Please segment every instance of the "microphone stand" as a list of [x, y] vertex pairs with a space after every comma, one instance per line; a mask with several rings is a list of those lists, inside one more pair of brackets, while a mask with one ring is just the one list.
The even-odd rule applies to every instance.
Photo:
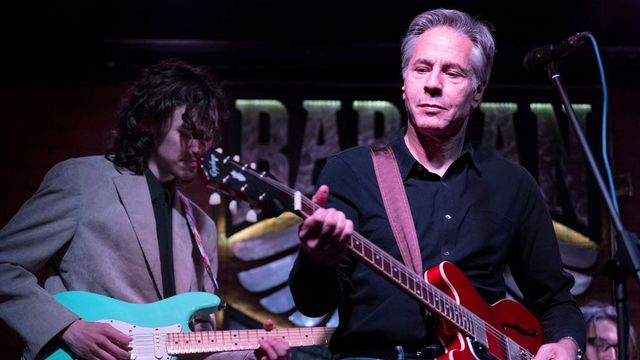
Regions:
[[[617, 311], [618, 349], [617, 355], [619, 360], [627, 360], [627, 348], [629, 323], [626, 299], [626, 290], [624, 280], [633, 271], [637, 280], [640, 284], [640, 257], [638, 253], [638, 248], [624, 228], [617, 212], [614, 208], [606, 187], [584, 135], [578, 122], [572, 105], [562, 85], [558, 67], [556, 62], [551, 62], [546, 68], [549, 76], [560, 96], [566, 112], [569, 116], [570, 122], [578, 137], [582, 148], [587, 158], [592, 172], [605, 201], [615, 228], [615, 244], [612, 238], [612, 254], [604, 272], [613, 280], [613, 295]], [[626, 254], [626, 261], [622, 261]]]

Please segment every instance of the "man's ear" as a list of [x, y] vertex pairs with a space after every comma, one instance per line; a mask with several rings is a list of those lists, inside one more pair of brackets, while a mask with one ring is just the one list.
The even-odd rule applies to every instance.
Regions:
[[485, 84], [479, 84], [476, 88], [474, 96], [473, 94], [472, 102], [472, 106], [474, 109], [477, 108], [481, 101], [485, 90]]

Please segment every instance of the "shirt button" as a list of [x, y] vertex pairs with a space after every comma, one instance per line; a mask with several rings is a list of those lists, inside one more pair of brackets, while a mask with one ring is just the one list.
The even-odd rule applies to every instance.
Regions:
[[443, 251], [443, 255], [448, 256], [450, 255], [450, 252], [449, 251], [445, 251], [444, 253]]
[[445, 219], [450, 220], [452, 218], [451, 215], [447, 214], [445, 215]]

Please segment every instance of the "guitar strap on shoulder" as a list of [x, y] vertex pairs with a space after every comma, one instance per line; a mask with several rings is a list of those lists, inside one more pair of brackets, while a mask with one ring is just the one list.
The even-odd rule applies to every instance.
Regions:
[[187, 222], [191, 232], [193, 240], [199, 250], [201, 261], [212, 282], [214, 286], [215, 290], [219, 290], [218, 284], [213, 274], [207, 254], [202, 243], [202, 240], [198, 230], [197, 229], [196, 224], [190, 202], [186, 199], [184, 195], [178, 192], [181, 204], [183, 208]]
[[392, 149], [388, 146], [382, 147], [374, 147], [370, 148], [370, 154], [372, 158], [376, 176], [381, 193], [386, 213], [393, 233], [400, 250], [404, 263], [418, 274], [422, 274], [422, 259], [418, 243], [415, 227], [400, 172]]

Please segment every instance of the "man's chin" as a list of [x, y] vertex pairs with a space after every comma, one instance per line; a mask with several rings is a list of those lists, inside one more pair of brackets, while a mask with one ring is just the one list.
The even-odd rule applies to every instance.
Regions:
[[196, 178], [197, 172], [197, 171], [190, 172], [188, 171], [184, 171], [176, 175], [176, 177], [179, 181], [184, 183], [188, 183], [192, 181]]

